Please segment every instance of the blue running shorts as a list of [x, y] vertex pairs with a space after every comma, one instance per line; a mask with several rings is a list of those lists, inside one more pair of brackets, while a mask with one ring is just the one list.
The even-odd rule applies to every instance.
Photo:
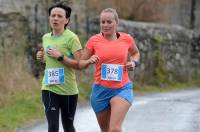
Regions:
[[113, 89], [102, 86], [98, 84], [93, 84], [92, 89], [91, 97], [90, 98], [90, 102], [93, 109], [95, 113], [97, 113], [105, 110], [109, 108], [110, 106], [110, 101], [112, 97], [117, 96], [118, 96], [126, 100], [131, 104], [132, 104], [133, 100], [133, 86], [132, 82], [130, 82], [128, 83], [122, 87], [121, 88]]

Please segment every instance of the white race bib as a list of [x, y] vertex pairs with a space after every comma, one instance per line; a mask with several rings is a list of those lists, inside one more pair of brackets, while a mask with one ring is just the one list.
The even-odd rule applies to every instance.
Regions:
[[102, 64], [101, 69], [101, 79], [104, 80], [120, 81], [122, 81], [123, 71], [123, 65], [113, 64]]
[[45, 72], [45, 79], [44, 82], [45, 80], [45, 85], [58, 84], [63, 84], [64, 82], [64, 68], [48, 68], [50, 69], [46, 69]]

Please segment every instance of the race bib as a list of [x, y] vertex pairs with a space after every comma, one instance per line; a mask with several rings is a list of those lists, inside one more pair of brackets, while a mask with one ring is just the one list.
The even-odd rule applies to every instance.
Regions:
[[45, 85], [59, 84], [63, 84], [64, 82], [64, 68], [48, 68], [50, 69], [46, 69], [45, 72]]
[[102, 64], [101, 71], [101, 79], [104, 80], [121, 81], [122, 80], [123, 72], [123, 65], [113, 64]]

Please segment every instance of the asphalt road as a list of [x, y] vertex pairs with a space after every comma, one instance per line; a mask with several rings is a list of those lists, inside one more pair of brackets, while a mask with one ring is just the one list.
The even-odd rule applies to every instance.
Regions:
[[[165, 93], [153, 94], [149, 94], [136, 96], [133, 105], [129, 111], [126, 117], [125, 121], [123, 125], [123, 132], [200, 132], [200, 89], [196, 89], [194, 90], [190, 90], [175, 92]], [[75, 125], [77, 132], [100, 132], [97, 123], [95, 116], [93, 112], [90, 107], [78, 108], [77, 113], [75, 119]], [[25, 128], [15, 130], [18, 132], [47, 132], [47, 124], [44, 122], [40, 122], [32, 126]], [[60, 132], [63, 132], [61, 125], [60, 127]]]

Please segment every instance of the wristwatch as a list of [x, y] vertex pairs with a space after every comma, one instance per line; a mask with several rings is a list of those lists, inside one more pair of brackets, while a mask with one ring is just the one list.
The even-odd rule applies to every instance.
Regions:
[[139, 61], [133, 60], [134, 64], [135, 62], [135, 66], [136, 68], [139, 64]]
[[56, 59], [61, 62], [64, 60], [64, 55], [63, 54]]

